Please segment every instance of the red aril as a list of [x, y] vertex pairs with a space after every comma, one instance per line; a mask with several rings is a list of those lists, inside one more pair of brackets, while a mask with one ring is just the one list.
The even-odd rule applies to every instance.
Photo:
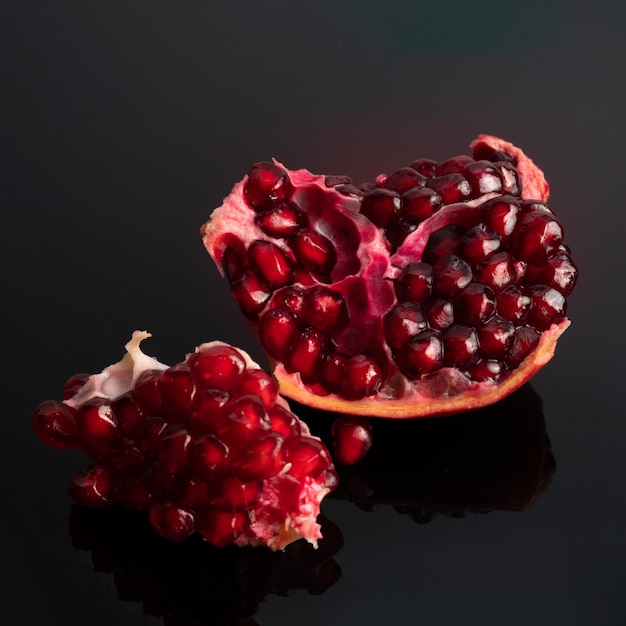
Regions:
[[542, 172], [520, 149], [497, 137], [482, 135], [471, 144], [472, 153], [438, 162], [423, 157], [387, 176], [381, 173], [374, 182], [355, 186], [348, 177], [317, 176], [303, 169], [291, 171], [277, 162], [256, 164], [203, 226], [204, 245], [222, 273], [229, 279], [233, 294], [267, 354], [282, 393], [309, 406], [349, 414], [394, 417], [408, 417], [449, 414], [491, 404], [519, 387], [553, 356], [557, 340], [569, 324], [566, 300], [576, 283], [577, 269], [563, 240], [563, 225], [546, 203], [549, 189]]
[[137, 330], [127, 345], [124, 359], [87, 378], [81, 375], [80, 385], [70, 385], [76, 393], [62, 402], [50, 401], [39, 404], [33, 415], [33, 429], [44, 443], [60, 449], [82, 447], [97, 461], [80, 472], [70, 486], [70, 496], [80, 504], [107, 508], [118, 502], [131, 510], [149, 510], [149, 519], [156, 532], [166, 539], [180, 541], [197, 532], [214, 545], [266, 545], [275, 551], [302, 537], [314, 545], [321, 536], [317, 519], [322, 498], [336, 486], [336, 475], [328, 450], [290, 410], [285, 400], [279, 396], [275, 381], [242, 351], [219, 341], [202, 344], [181, 363], [169, 367], [142, 353], [139, 343], [150, 335]]

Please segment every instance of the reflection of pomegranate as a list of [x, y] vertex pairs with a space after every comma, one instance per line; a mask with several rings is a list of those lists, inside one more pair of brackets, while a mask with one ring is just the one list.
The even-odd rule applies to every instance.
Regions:
[[227, 280], [241, 309], [260, 339], [284, 394], [310, 406], [352, 414], [394, 417], [408, 417], [452, 413], [493, 403], [519, 387], [552, 357], [558, 337], [567, 328], [566, 299], [575, 285], [577, 272], [563, 239], [562, 225], [545, 203], [549, 189], [541, 171], [514, 145], [494, 137], [482, 136], [472, 143], [473, 157], [459, 156], [440, 163], [422, 158], [388, 176], [380, 175], [374, 183], [355, 187], [346, 176], [315, 176], [306, 170], [290, 171], [274, 161], [255, 164], [202, 229], [205, 246]]
[[[351, 467], [338, 466], [339, 486], [332, 497], [349, 499], [365, 510], [386, 504], [411, 515], [417, 521], [427, 521], [437, 514], [460, 516], [468, 512], [507, 511], [523, 511], [531, 509], [549, 486], [555, 469], [555, 463], [547, 436], [541, 399], [530, 385], [526, 384], [506, 398], [492, 405], [472, 412], [470, 419], [463, 415], [434, 420], [372, 420], [375, 444], [363, 460]], [[326, 440], [332, 440], [327, 415], [309, 407], [298, 407], [299, 414]]]
[[66, 382], [63, 402], [47, 401], [38, 406], [32, 418], [35, 431], [46, 444], [59, 448], [81, 447], [95, 462], [76, 475], [69, 493], [78, 504], [107, 508], [118, 502], [132, 510], [148, 510], [151, 524], [160, 535], [171, 540], [185, 540], [197, 531], [213, 545], [265, 545], [278, 550], [302, 536], [314, 545], [321, 535], [317, 518], [322, 498], [336, 486], [336, 476], [328, 450], [291, 411], [278, 393], [276, 382], [244, 353], [221, 342], [204, 343], [183, 362], [169, 368], [143, 353], [138, 344], [150, 334], [137, 331], [127, 345], [125, 358], [94, 376], [78, 375]]
[[161, 617], [168, 626], [187, 626], [191, 623], [223, 625], [242, 624], [253, 626], [253, 617], [263, 599], [269, 594], [286, 595], [293, 590], [302, 589], [320, 595], [342, 576], [339, 566], [333, 557], [341, 548], [343, 541], [339, 529], [324, 517], [320, 520], [324, 536], [317, 550], [305, 542], [297, 542], [280, 551], [229, 548], [217, 549], [195, 537], [181, 544], [166, 543], [150, 531], [144, 516], [118, 508], [98, 510], [73, 505], [69, 521], [69, 529], [73, 544], [77, 549], [90, 551], [95, 570], [113, 574], [120, 600], [142, 602], [145, 615]]

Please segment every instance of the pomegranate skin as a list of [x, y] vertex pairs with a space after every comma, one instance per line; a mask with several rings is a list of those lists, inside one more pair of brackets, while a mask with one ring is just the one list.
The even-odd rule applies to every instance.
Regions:
[[145, 511], [155, 532], [164, 539], [181, 542], [198, 533], [211, 545], [266, 546], [276, 551], [301, 538], [316, 546], [321, 534], [318, 518], [322, 499], [336, 487], [336, 475], [329, 451], [290, 410], [286, 401], [278, 393], [276, 382], [243, 351], [218, 341], [201, 344], [182, 363], [169, 367], [141, 352], [140, 344], [150, 333], [136, 330], [126, 347], [124, 358], [95, 375], [79, 378], [80, 385], [72, 383], [73, 394], [62, 402], [44, 401], [34, 411], [32, 422], [35, 433], [46, 445], [61, 449], [80, 447], [95, 461], [76, 474], [68, 493], [77, 504], [108, 509], [118, 503], [132, 511]]
[[[349, 415], [407, 418], [446, 415], [493, 404], [521, 386], [553, 357], [557, 341], [569, 325], [566, 301], [576, 282], [577, 269], [563, 240], [563, 228], [555, 213], [546, 204], [550, 191], [542, 171], [516, 146], [495, 136], [481, 135], [471, 143], [472, 156], [457, 156], [440, 163], [421, 158], [389, 175], [380, 174], [374, 182], [355, 186], [348, 177], [317, 176], [306, 170], [289, 170], [278, 162], [257, 164], [233, 189], [201, 229], [204, 245], [219, 269], [229, 280], [235, 297], [254, 332], [258, 335], [282, 394], [305, 405]], [[256, 296], [256, 284], [272, 270], [264, 268], [242, 293], [241, 280], [230, 275], [231, 257], [237, 249], [245, 273], [255, 266], [259, 241], [280, 248], [292, 272], [290, 281], [264, 291], [262, 304]], [[261, 170], [263, 179], [288, 178], [282, 205], [301, 217], [286, 236], [259, 218], [259, 203], [274, 207], [272, 198], [257, 181]], [[505, 320], [507, 339], [494, 347], [495, 320]], [[348, 367], [357, 362], [369, 364], [371, 384], [363, 383], [363, 368]], [[251, 313], [250, 300], [259, 303]]]

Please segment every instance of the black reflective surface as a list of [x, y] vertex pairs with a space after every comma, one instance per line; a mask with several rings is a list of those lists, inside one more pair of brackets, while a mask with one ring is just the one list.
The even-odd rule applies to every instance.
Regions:
[[[174, 2], [152, 0], [93, 2], [32, 0], [0, 7], [0, 203], [3, 219], [3, 444], [0, 459], [3, 565], [0, 576], [1, 623], [68, 625], [220, 624], [342, 624], [622, 625], [626, 618], [625, 464], [623, 278], [623, 148], [626, 138], [624, 7], [618, 2], [394, 2]], [[551, 205], [562, 220], [581, 278], [568, 303], [572, 326], [561, 339], [554, 359], [518, 394], [493, 410], [418, 424], [374, 424], [383, 445], [362, 467], [344, 471], [343, 488], [323, 505], [333, 541], [316, 555], [300, 548], [284, 555], [218, 555], [205, 547], [156, 545], [140, 518], [117, 511], [95, 513], [72, 509], [65, 486], [84, 461], [80, 453], [49, 450], [31, 434], [30, 413], [38, 401], [59, 396], [64, 380], [77, 371], [96, 371], [118, 359], [132, 330], [145, 327], [153, 333], [145, 351], [173, 364], [200, 342], [217, 338], [240, 345], [262, 361], [260, 350], [199, 241], [199, 227], [252, 162], [275, 156], [290, 167], [345, 174], [362, 181], [426, 155], [439, 160], [458, 153], [480, 132], [499, 135], [521, 146], [544, 169], [551, 186]], [[401, 451], [413, 439], [418, 465], [406, 468]], [[329, 426], [321, 415], [313, 416], [320, 433]]]

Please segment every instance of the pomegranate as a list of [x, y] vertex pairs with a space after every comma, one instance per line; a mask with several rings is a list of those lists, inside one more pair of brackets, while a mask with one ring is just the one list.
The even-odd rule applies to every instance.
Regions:
[[336, 474], [328, 450], [292, 412], [278, 393], [276, 382], [243, 352], [219, 341], [202, 344], [181, 363], [169, 367], [141, 352], [140, 344], [150, 333], [136, 330], [126, 347], [126, 353], [120, 362], [106, 368], [98, 375], [72, 377], [64, 388], [73, 392], [61, 402], [45, 401], [33, 412], [33, 429], [43, 442], [59, 449], [82, 448], [94, 462], [77, 474], [70, 487], [70, 496], [79, 504], [107, 508], [119, 503], [131, 510], [147, 510], [150, 522], [157, 533], [168, 540], [181, 541], [197, 532], [212, 545], [266, 545], [275, 551], [302, 537], [314, 545], [321, 536], [317, 519], [322, 498], [336, 486]]
[[472, 156], [458, 156], [439, 163], [423, 157], [389, 175], [379, 175], [374, 183], [355, 186], [347, 176], [317, 176], [303, 169], [292, 171], [275, 161], [256, 163], [202, 228], [203, 243], [222, 274], [227, 278], [236, 301], [261, 342], [283, 394], [310, 406], [346, 414], [405, 418], [448, 414], [492, 404], [519, 387], [552, 358], [557, 340], [570, 323], [566, 316], [566, 301], [575, 284], [578, 272], [563, 238], [563, 226], [546, 203], [549, 189], [542, 172], [518, 147], [492, 136], [482, 135], [471, 144]]

